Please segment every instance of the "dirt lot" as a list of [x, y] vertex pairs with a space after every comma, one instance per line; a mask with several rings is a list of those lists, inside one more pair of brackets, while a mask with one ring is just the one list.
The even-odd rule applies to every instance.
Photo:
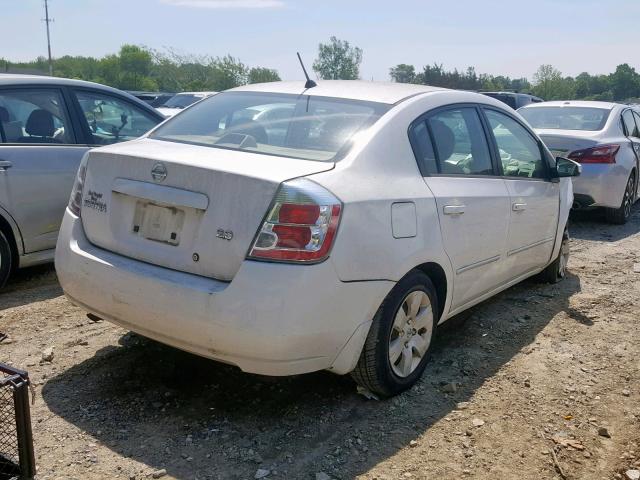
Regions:
[[[640, 263], [640, 208], [636, 207], [632, 221], [624, 227], [611, 226], [585, 216], [573, 219], [571, 273], [564, 282], [553, 286], [527, 281], [474, 308], [469, 316], [440, 331], [431, 363], [418, 386], [391, 401], [378, 402], [359, 396], [349, 378], [323, 373], [283, 379], [258, 377], [151, 342], [102, 321], [93, 322], [64, 298], [51, 266], [21, 272], [0, 296], [0, 329], [11, 337], [0, 344], [0, 358], [30, 370], [38, 394], [32, 412], [39, 479], [142, 479], [166, 469], [166, 479], [250, 479], [268, 474], [268, 478], [315, 479], [477, 478], [482, 479], [597, 479], [622, 478], [621, 472], [640, 464], [640, 272], [634, 273], [634, 263]], [[53, 360], [42, 362], [42, 353], [53, 346]]]

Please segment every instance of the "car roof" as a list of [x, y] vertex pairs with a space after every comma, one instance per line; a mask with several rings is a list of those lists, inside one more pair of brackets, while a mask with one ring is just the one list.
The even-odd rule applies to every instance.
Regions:
[[374, 82], [355, 80], [322, 80], [317, 82], [317, 86], [308, 89], [304, 89], [305, 81], [275, 82], [245, 85], [228, 91], [236, 91], [295, 94], [303, 94], [313, 96], [332, 97], [375, 102], [389, 104], [395, 104], [405, 99], [419, 94], [447, 90], [442, 88], [422, 85], [388, 82]]
[[86, 87], [104, 89], [116, 91], [122, 93], [123, 91], [97, 83], [80, 80], [57, 77], [33, 75], [5, 74], [0, 74], [0, 85], [32, 85], [36, 84]]
[[547, 107], [551, 106], [556, 107], [582, 107], [599, 108], [611, 110], [622, 105], [617, 103], [611, 102], [594, 101], [576, 100], [569, 101], [549, 101], [537, 103], [530, 104], [521, 108], [532, 108]]
[[153, 113], [156, 117], [162, 118], [161, 114], [144, 102], [140, 100], [128, 92], [104, 85], [88, 81], [47, 76], [12, 74], [0, 74], [0, 87], [5, 86], [24, 86], [31, 85], [54, 86], [82, 87], [89, 88], [126, 97], [148, 111]]

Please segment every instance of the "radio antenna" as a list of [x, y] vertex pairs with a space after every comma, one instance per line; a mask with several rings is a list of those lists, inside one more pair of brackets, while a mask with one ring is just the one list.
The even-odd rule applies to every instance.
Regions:
[[307, 72], [299, 52], [297, 52], [297, 56], [298, 58], [303, 71], [306, 78], [305, 89], [307, 89], [312, 88], [317, 86], [317, 83], [310, 78]]

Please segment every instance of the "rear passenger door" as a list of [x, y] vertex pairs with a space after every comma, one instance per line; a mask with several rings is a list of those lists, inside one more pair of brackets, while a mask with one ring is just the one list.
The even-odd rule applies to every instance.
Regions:
[[54, 248], [61, 223], [79, 163], [88, 147], [77, 143], [77, 132], [70, 114], [63, 88], [36, 85], [20, 87], [0, 87], [0, 179], [0, 205], [12, 215], [21, 231], [25, 254]]
[[548, 162], [546, 154], [537, 138], [514, 117], [505, 112], [490, 108], [483, 109], [491, 134], [495, 155], [500, 158], [500, 165], [510, 197], [509, 228], [506, 257], [504, 264], [502, 277], [505, 282], [530, 273], [548, 263], [552, 253], [556, 236], [559, 212], [560, 183], [551, 181]]
[[499, 286], [508, 228], [510, 199], [505, 183], [492, 159], [486, 133], [477, 107], [472, 104], [444, 108], [430, 112], [413, 123], [410, 130], [411, 141], [427, 186], [435, 197], [444, 247], [453, 267], [454, 275], [452, 304], [451, 311], [457, 310]]

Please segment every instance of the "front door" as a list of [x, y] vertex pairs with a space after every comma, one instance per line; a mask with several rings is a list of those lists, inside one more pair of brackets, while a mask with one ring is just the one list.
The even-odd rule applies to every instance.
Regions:
[[61, 223], [80, 160], [89, 147], [77, 144], [62, 91], [58, 89], [38, 86], [26, 88], [0, 88], [0, 119], [1, 123], [0, 162], [0, 205], [12, 215], [22, 234], [25, 254], [54, 248]]
[[560, 184], [551, 181], [546, 157], [537, 139], [516, 119], [500, 111], [484, 108], [484, 112], [490, 128], [496, 151], [501, 159], [501, 167], [510, 198], [510, 216], [507, 249], [502, 279], [506, 282], [530, 273], [545, 265], [550, 261], [556, 237], [559, 213]]

